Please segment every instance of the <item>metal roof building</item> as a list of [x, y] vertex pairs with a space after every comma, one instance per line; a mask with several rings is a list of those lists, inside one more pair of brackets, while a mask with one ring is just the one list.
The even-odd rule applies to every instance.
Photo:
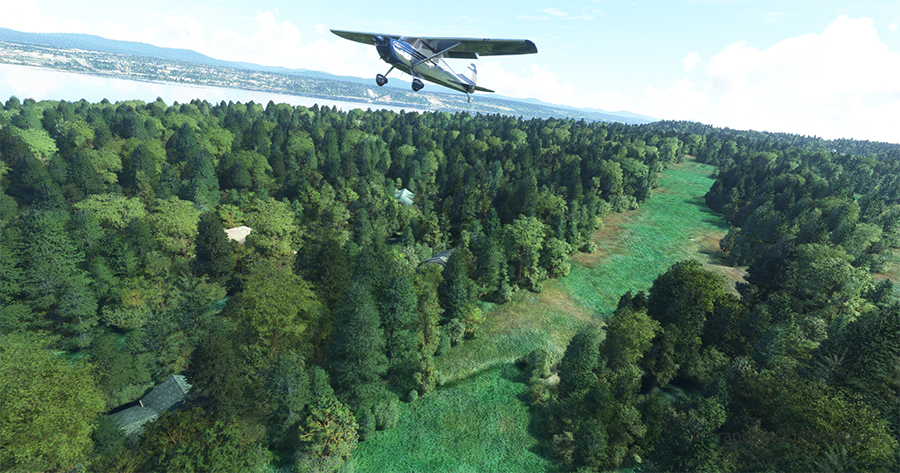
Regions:
[[154, 420], [164, 412], [170, 409], [176, 404], [184, 399], [192, 386], [186, 382], [185, 377], [180, 375], [172, 375], [154, 388], [140, 400], [138, 405], [110, 415], [113, 419], [125, 433], [129, 437], [136, 436], [142, 433], [144, 424]]
[[404, 188], [400, 190], [395, 191], [395, 197], [401, 204], [408, 205], [413, 205], [413, 199], [415, 198], [415, 194], [412, 193], [408, 190]]
[[426, 260], [423, 264], [438, 264], [442, 266], [446, 265], [453, 250], [446, 250]]

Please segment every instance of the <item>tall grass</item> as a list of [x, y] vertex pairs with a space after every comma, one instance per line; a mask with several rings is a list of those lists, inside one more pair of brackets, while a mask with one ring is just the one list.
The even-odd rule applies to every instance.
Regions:
[[487, 318], [477, 339], [467, 341], [437, 359], [437, 368], [446, 384], [413, 403], [402, 403], [400, 421], [395, 429], [383, 432], [360, 444], [355, 453], [356, 471], [391, 472], [522, 472], [555, 471], [558, 466], [554, 460], [541, 455], [535, 435], [540, 428], [525, 402], [525, 385], [513, 361], [540, 346], [561, 355], [574, 332], [588, 325], [601, 325], [604, 317], [614, 309], [621, 294], [648, 288], [654, 279], [673, 263], [686, 258], [698, 258], [708, 264], [714, 264], [713, 259], [701, 253], [702, 246], [721, 237], [728, 228], [723, 220], [705, 207], [703, 196], [714, 182], [708, 177], [714, 167], [688, 161], [665, 172], [660, 180], [661, 187], [640, 210], [611, 216], [609, 225], [594, 236], [601, 250], [594, 254], [574, 256], [571, 276], [545, 282], [542, 294], [519, 291], [510, 302], [503, 305], [483, 304]]
[[532, 420], [527, 406], [521, 398], [523, 394], [520, 370], [510, 363], [502, 363], [461, 381], [449, 384], [413, 403], [404, 405], [399, 423], [395, 429], [377, 433], [375, 438], [360, 443], [354, 455], [357, 459], [356, 471], [373, 472], [505, 472], [518, 473], [556, 471], [555, 462], [534, 452], [539, 442], [529, 431], [529, 425]]
[[660, 187], [640, 209], [617, 216], [613, 231], [601, 231], [595, 241], [600, 249], [598, 261], [592, 261], [587, 265], [574, 264], [570, 276], [562, 280], [562, 285], [569, 294], [590, 309], [605, 316], [614, 310], [621, 295], [628, 291], [647, 290], [657, 276], [679, 260], [697, 258], [708, 264], [715, 263], [709, 256], [700, 254], [700, 246], [708, 235], [727, 232], [728, 227], [722, 218], [707, 207], [703, 198], [713, 182], [709, 175], [714, 168], [708, 165], [689, 161], [665, 172], [660, 179]]

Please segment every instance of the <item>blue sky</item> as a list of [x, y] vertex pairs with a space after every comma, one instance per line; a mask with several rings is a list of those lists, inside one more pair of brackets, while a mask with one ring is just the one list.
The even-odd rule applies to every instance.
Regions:
[[[834, 138], [844, 137], [900, 142], [900, 1], [840, 0], [682, 0], [648, 1], [589, 0], [561, 2], [533, 1], [291, 1], [248, 2], [231, 0], [141, 1], [0, 0], [0, 27], [37, 32], [79, 32], [170, 47], [189, 48], [217, 58], [367, 77], [386, 71], [373, 48], [340, 39], [327, 30], [340, 29], [415, 35], [528, 38], [538, 45], [538, 55], [478, 59], [479, 84], [508, 96], [614, 111], [626, 110], [666, 119], [685, 119], [735, 128], [790, 132]], [[463, 71], [467, 62], [455, 59], [450, 65]]]

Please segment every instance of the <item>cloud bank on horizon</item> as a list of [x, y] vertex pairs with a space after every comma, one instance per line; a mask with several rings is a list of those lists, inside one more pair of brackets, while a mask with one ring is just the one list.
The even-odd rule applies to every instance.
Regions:
[[[760, 8], [733, 10], [740, 3], [715, 0], [687, 0], [680, 8], [710, 16], [691, 20], [706, 25], [706, 34], [697, 36], [675, 20], [669, 28], [659, 26], [645, 8], [631, 2], [587, 1], [578, 6], [547, 7], [527, 0], [505, 15], [475, 5], [449, 9], [445, 18], [410, 18], [374, 20], [371, 12], [344, 6], [304, 6], [303, 14], [292, 5], [247, 7], [236, 1], [206, 1], [185, 5], [164, 0], [136, 3], [101, 0], [85, 15], [69, 14], [57, 0], [4, 0], [0, 26], [22, 31], [88, 33], [110, 38], [193, 50], [218, 59], [313, 70], [369, 78], [387, 69], [372, 48], [341, 39], [327, 32], [331, 28], [452, 36], [527, 37], [537, 42], [538, 55], [479, 60], [479, 82], [509, 97], [539, 99], [550, 103], [615, 111], [626, 110], [663, 119], [691, 120], [730, 128], [900, 142], [900, 129], [895, 125], [900, 114], [900, 7], [891, 18], [874, 9], [868, 16], [853, 3], [834, 5], [828, 18], [809, 25], [797, 20], [798, 12], [768, 11], [763, 7], [778, 7], [778, 2], [759, 0]], [[748, 33], [723, 21], [726, 14], [771, 27], [769, 36]], [[638, 21], [648, 24], [646, 30], [635, 29]], [[465, 62], [451, 61], [458, 70]]]

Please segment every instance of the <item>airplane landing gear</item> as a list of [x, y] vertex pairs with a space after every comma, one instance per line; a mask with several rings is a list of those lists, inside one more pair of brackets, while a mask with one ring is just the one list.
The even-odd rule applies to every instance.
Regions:
[[424, 86], [423, 82], [419, 79], [418, 78], [414, 78], [412, 82], [412, 91], [417, 92], [423, 88]]
[[375, 79], [377, 85], [380, 86], [384, 86], [388, 81], [388, 79], [384, 76], [386, 75], [378, 74]]

